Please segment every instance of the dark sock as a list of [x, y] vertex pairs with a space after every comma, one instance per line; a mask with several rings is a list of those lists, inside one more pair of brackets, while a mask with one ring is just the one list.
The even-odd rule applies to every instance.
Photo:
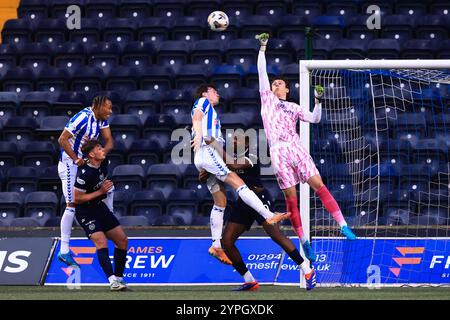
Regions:
[[291, 259], [298, 265], [299, 265], [304, 262], [304, 260], [301, 256], [298, 250], [298, 249], [295, 248], [294, 250], [289, 253], [288, 254]]
[[97, 250], [97, 256], [100, 264], [107, 278], [108, 278], [113, 275], [113, 271], [110, 259], [109, 257], [108, 248], [102, 248]]
[[238, 272], [241, 276], [245, 276], [244, 275], [248, 270], [244, 262], [243, 261], [239, 261], [241, 262], [233, 263], [233, 266]]
[[123, 250], [121, 249], [115, 248], [114, 253], [114, 275], [117, 277], [123, 277], [123, 275], [126, 263], [127, 250]]

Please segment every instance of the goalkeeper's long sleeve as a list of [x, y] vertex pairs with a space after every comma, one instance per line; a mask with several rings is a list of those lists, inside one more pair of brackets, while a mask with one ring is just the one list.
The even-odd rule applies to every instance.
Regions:
[[306, 122], [315, 123], [319, 123], [321, 119], [322, 109], [322, 107], [321, 103], [316, 103], [313, 111], [314, 112], [310, 112], [309, 110], [304, 110], [304, 112], [303, 119], [300, 119]]
[[264, 52], [260, 50], [258, 56], [257, 65], [258, 69], [259, 81], [259, 88], [260, 92], [270, 90], [270, 85], [267, 73], [266, 67], [266, 63], [265, 54]]

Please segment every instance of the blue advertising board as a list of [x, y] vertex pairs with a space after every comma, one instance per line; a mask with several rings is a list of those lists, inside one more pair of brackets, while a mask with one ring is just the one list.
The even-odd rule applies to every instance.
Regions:
[[[318, 276], [318, 283], [323, 285], [340, 284], [366, 284], [369, 266], [375, 266], [379, 271], [382, 284], [431, 283], [450, 283], [450, 239], [371, 239], [367, 238], [350, 241], [338, 238], [319, 238], [313, 240], [313, 246], [318, 256], [318, 261], [314, 263]], [[230, 266], [222, 264], [207, 254], [211, 242], [209, 238], [130, 238], [124, 277], [129, 284], [236, 284], [242, 282], [242, 277]], [[269, 283], [298, 284], [300, 275], [299, 268], [287, 255], [283, 255], [280, 247], [267, 237], [251, 237], [238, 240], [237, 245], [249, 269], [260, 283]], [[76, 280], [82, 284], [106, 284], [107, 280], [102, 271], [96, 256], [96, 251], [91, 241], [84, 239], [71, 239], [71, 250], [76, 260], [82, 267], [75, 278], [75, 271], [61, 263], [57, 258], [53, 257], [45, 282], [46, 285], [63, 284]], [[110, 241], [109, 250], [112, 263], [114, 246]], [[297, 246], [299, 241], [294, 240]]]

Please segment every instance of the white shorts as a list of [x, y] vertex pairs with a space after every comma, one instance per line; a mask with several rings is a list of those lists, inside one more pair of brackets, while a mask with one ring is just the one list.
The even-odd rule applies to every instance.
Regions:
[[75, 180], [76, 178], [78, 167], [77, 165], [71, 163], [67, 163], [59, 162], [58, 165], [58, 173], [62, 183], [62, 188], [66, 203], [73, 203], [74, 199], [74, 195], [73, 193]]
[[207, 187], [211, 194], [218, 192], [224, 185], [223, 183], [230, 172], [231, 172], [224, 162], [222, 157], [219, 154], [213, 147], [207, 146], [202, 146], [195, 154], [194, 159], [194, 163], [198, 170], [200, 171], [204, 169], [211, 174], [207, 181]]

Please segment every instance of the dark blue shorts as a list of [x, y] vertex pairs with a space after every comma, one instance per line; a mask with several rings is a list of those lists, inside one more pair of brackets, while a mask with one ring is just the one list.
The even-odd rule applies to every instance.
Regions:
[[[229, 219], [227, 221], [235, 223], [244, 225], [248, 231], [256, 220], [260, 225], [266, 220], [262, 216], [252, 208], [246, 204], [239, 198], [236, 204], [233, 209]], [[265, 205], [269, 208], [269, 210], [273, 212], [273, 207], [270, 201], [270, 196], [267, 189], [260, 193], [255, 193], [260, 199], [263, 203]]]
[[101, 201], [95, 205], [90, 205], [86, 207], [81, 206], [77, 206], [75, 215], [77, 220], [80, 225], [84, 230], [88, 238], [95, 232], [106, 232], [120, 225], [119, 221], [109, 209], [106, 204]]

